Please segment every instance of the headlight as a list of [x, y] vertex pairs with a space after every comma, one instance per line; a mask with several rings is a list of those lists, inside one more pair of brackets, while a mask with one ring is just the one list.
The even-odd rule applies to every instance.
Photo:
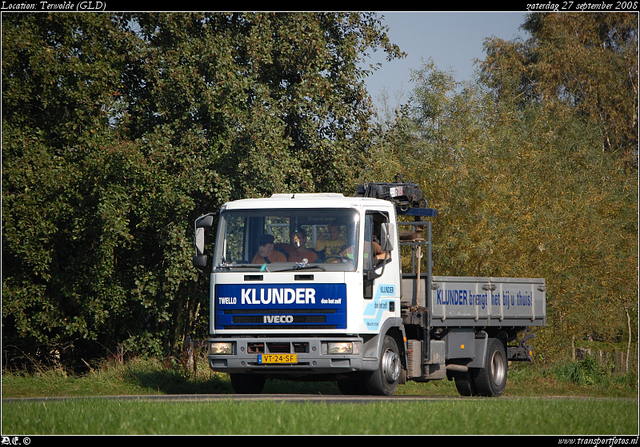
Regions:
[[210, 342], [209, 349], [209, 355], [229, 355], [233, 354], [233, 342]]
[[358, 344], [353, 342], [327, 342], [327, 354], [354, 354], [358, 353]]

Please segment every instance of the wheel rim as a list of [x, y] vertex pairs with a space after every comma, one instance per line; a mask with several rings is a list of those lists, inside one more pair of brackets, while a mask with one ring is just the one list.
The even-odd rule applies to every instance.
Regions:
[[382, 362], [382, 365], [385, 379], [388, 383], [392, 383], [398, 380], [401, 372], [400, 359], [397, 353], [390, 349], [385, 351]]
[[506, 374], [506, 368], [503, 353], [497, 350], [492, 357], [491, 368], [491, 372], [492, 378], [495, 384], [499, 386], [504, 382]]

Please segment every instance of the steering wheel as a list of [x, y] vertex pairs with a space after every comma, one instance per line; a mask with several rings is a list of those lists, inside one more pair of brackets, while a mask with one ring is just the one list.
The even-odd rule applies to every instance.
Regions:
[[329, 263], [328, 260], [333, 258], [338, 259], [338, 262], [345, 263], [352, 262], [350, 258], [346, 256], [336, 255], [330, 255], [326, 257], [325, 257], [324, 261], [325, 263]]

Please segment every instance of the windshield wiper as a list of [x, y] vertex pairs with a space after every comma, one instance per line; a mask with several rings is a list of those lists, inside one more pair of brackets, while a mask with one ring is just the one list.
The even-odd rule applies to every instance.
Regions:
[[323, 271], [327, 271], [323, 266], [318, 264], [298, 263], [294, 264], [293, 266], [281, 269], [273, 268], [278, 264], [260, 264], [238, 263], [228, 263], [224, 262], [218, 264], [214, 269], [214, 271], [219, 271], [230, 270], [239, 268], [256, 269], [268, 272], [283, 272], [290, 271], [305, 270], [317, 268]]
[[317, 268], [323, 271], [327, 271], [326, 270], [323, 266], [318, 264], [314, 264], [298, 263], [288, 268], [273, 270], [274, 269], [269, 269], [266, 271], [273, 272], [283, 272], [290, 271], [305, 270]]
[[229, 263], [223, 262], [225, 263], [221, 263], [214, 267], [214, 271], [221, 270], [230, 270], [238, 268], [259, 269], [261, 268], [261, 265], [244, 263]]

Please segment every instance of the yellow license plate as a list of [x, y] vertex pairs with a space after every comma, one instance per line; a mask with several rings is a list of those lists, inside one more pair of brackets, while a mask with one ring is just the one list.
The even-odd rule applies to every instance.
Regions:
[[258, 356], [258, 363], [264, 364], [283, 363], [291, 364], [292, 363], [297, 363], [297, 354], [264, 354]]

